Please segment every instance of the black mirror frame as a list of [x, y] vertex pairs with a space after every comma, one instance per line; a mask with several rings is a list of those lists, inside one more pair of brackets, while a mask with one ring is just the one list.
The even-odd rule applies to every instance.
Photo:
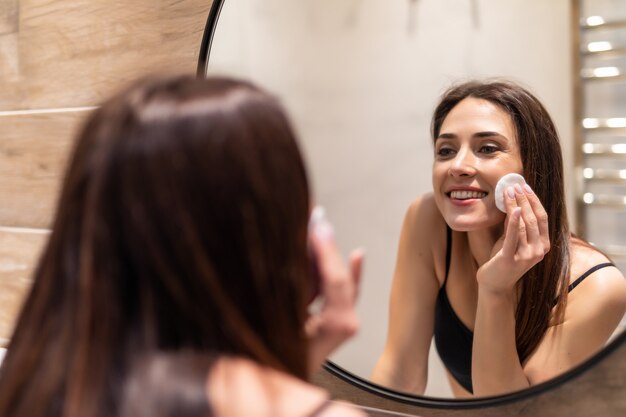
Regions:
[[221, 10], [225, 0], [213, 0], [206, 22], [201, 43], [196, 74], [200, 78], [206, 76], [210, 52]]
[[516, 402], [544, 393], [560, 386], [574, 379], [578, 376], [593, 368], [620, 347], [626, 344], [626, 330], [618, 335], [598, 352], [584, 362], [569, 370], [549, 380], [523, 390], [495, 396], [466, 399], [443, 398], [420, 396], [399, 392], [371, 382], [353, 374], [330, 361], [324, 363], [324, 370], [330, 374], [364, 391], [374, 395], [401, 403], [424, 408], [471, 409], [499, 406]]
[[[520, 401], [544, 393], [562, 385], [591, 369], [607, 357], [626, 342], [626, 332], [622, 332], [611, 341], [601, 350], [582, 363], [560, 375], [540, 384], [535, 385], [523, 390], [496, 396], [471, 399], [451, 399], [411, 395], [393, 390], [373, 383], [353, 374], [330, 361], [324, 363], [324, 370], [330, 374], [351, 385], [363, 391], [383, 398], [412, 406], [435, 409], [473, 409], [500, 406]], [[200, 48], [197, 70], [197, 77], [205, 77], [209, 62], [210, 52], [221, 10], [226, 0], [214, 0], [211, 6], [207, 20]]]

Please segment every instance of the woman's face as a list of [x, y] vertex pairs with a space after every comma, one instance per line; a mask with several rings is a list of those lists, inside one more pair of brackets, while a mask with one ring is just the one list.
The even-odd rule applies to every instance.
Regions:
[[432, 174], [433, 190], [437, 206], [448, 224], [455, 231], [471, 231], [498, 225], [504, 220], [505, 214], [498, 210], [495, 204], [495, 188], [499, 178], [508, 173], [522, 173], [523, 169], [514, 125], [509, 114], [497, 106], [486, 100], [470, 97], [461, 101], [452, 109], [444, 120], [438, 136], [435, 140], [435, 155]]

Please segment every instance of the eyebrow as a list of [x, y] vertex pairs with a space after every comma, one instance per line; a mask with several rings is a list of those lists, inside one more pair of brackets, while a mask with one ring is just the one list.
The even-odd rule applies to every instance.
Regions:
[[[483, 132], [478, 132], [472, 135], [472, 137], [483, 138], [496, 137], [494, 136], [506, 138], [505, 136], [500, 133], [493, 131], [481, 131]], [[456, 134], [452, 133], [441, 133], [436, 139], [435, 137], [435, 141], [438, 139], [457, 139], [458, 137]]]

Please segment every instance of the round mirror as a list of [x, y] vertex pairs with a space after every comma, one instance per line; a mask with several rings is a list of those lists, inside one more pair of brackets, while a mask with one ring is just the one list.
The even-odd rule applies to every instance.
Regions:
[[[317, 0], [216, 0], [211, 12], [198, 68], [201, 74], [239, 76], [256, 82], [280, 97], [292, 117], [307, 160], [316, 202], [326, 207], [344, 254], [354, 247], [364, 247], [367, 253], [359, 307], [361, 332], [329, 359], [362, 379], [368, 379], [385, 345], [390, 291], [402, 221], [408, 206], [417, 196], [431, 191], [431, 168], [434, 152], [429, 130], [432, 113], [441, 93], [454, 82], [470, 78], [504, 77], [526, 86], [545, 104], [557, 126], [563, 146], [568, 210], [572, 218], [576, 214], [575, 135], [573, 79], [570, 1], [481, 0]], [[436, 352], [431, 348], [426, 396], [445, 398], [453, 396], [448, 379]]]

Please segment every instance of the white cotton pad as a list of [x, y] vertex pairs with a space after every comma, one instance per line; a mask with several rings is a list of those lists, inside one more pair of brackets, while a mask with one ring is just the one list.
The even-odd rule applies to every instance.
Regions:
[[509, 173], [500, 178], [500, 179], [496, 185], [495, 192], [495, 202], [498, 209], [506, 213], [506, 209], [504, 201], [504, 193], [507, 188], [516, 184], [520, 184], [520, 186], [527, 184], [523, 176], [515, 173]]

